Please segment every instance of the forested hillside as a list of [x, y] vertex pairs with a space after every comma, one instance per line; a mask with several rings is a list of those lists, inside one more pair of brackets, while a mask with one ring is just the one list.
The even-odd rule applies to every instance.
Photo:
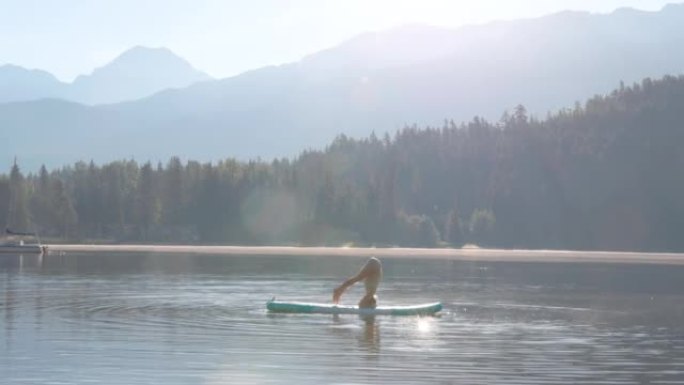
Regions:
[[394, 134], [357, 140], [341, 136], [322, 151], [307, 151], [292, 160], [240, 162], [232, 159], [208, 164], [171, 158], [166, 164], [139, 163], [130, 159], [101, 165], [84, 163], [23, 177], [17, 167], [0, 181], [0, 216], [13, 227], [32, 227], [44, 235], [70, 240], [96, 239], [123, 242], [226, 243], [231, 244], [374, 245], [432, 246], [472, 243], [491, 247], [684, 251], [684, 150], [684, 77], [679, 76], [620, 87], [607, 96], [598, 96], [543, 118], [529, 117], [523, 105], [503, 115], [498, 123], [477, 118], [466, 123], [445, 122], [443, 127], [407, 127]]
[[[477, 115], [495, 122], [503, 110], [523, 103], [532, 114], [544, 115], [595, 94], [606, 94], [622, 80], [630, 84], [647, 77], [659, 78], [667, 74], [680, 74], [684, 68], [684, 4], [672, 4], [654, 12], [622, 8], [608, 14], [581, 12], [562, 12], [537, 18], [502, 21], [456, 28], [409, 26], [363, 34], [339, 45], [291, 63], [254, 69], [236, 76], [193, 84], [186, 88], [163, 91], [146, 98], [113, 104], [90, 106], [76, 104], [65, 100], [99, 103], [108, 100], [130, 100], [163, 88], [176, 87], [203, 79], [188, 63], [165, 50], [133, 49], [105, 67], [71, 84], [71, 89], [86, 96], [0, 104], [0, 164], [10, 164], [14, 155], [21, 155], [23, 169], [36, 172], [43, 163], [50, 169], [90, 158], [98, 164], [131, 157], [164, 161], [174, 156], [206, 162], [230, 156], [243, 161], [255, 158], [295, 157], [304, 148], [322, 148], [340, 134], [356, 138], [396, 131], [405, 125], [438, 126], [446, 117], [461, 123]], [[29, 84], [11, 89], [29, 90]]]

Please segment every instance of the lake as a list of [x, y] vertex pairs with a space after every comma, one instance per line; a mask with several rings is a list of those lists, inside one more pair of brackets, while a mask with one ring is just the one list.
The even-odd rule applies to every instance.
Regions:
[[[381, 304], [410, 304], [441, 301], [446, 309], [435, 317], [374, 317], [290, 314], [268, 314], [264, 303], [275, 295], [281, 300], [329, 302], [333, 288], [359, 269], [366, 259], [354, 257], [197, 255], [159, 254], [83, 253], [40, 257], [0, 255], [0, 371], [3, 384], [363, 384], [392, 383], [591, 384], [684, 384], [684, 266], [583, 263], [526, 263], [459, 261], [440, 259], [383, 258], [384, 277], [378, 293]], [[364, 290], [359, 284], [344, 295], [342, 303], [354, 304]]]

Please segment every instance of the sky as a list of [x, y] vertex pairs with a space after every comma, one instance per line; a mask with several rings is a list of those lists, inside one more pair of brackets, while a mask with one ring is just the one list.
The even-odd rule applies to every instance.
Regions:
[[221, 0], [0, 0], [0, 64], [15, 64], [26, 68], [47, 70], [62, 81], [71, 81], [80, 74], [89, 74], [93, 69], [106, 64], [127, 49], [134, 46], [167, 47], [199, 69], [219, 79], [259, 67], [296, 61], [309, 54], [338, 44], [363, 32], [381, 30], [408, 24], [423, 24], [451, 27], [501, 20], [536, 17], [564, 10], [579, 10], [606, 14], [621, 6], [653, 11], [658, 10], [671, 1], [649, 0], [344, 0], [251, 0], [247, 1]]

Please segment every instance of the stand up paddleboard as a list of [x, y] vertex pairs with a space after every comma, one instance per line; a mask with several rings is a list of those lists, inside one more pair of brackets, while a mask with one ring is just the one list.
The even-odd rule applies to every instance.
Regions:
[[290, 302], [284, 302], [273, 300], [267, 302], [267, 308], [270, 312], [289, 313], [308, 313], [331, 314], [348, 314], [371, 315], [396, 315], [400, 316], [413, 315], [431, 315], [436, 313], [443, 309], [442, 304], [438, 302], [408, 306], [379, 306], [375, 308], [360, 308], [357, 306], [339, 305], [316, 303]]

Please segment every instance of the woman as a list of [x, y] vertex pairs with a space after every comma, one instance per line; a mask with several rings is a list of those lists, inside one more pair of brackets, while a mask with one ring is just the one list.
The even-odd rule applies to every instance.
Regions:
[[377, 299], [376, 292], [382, 276], [382, 269], [380, 261], [376, 257], [371, 257], [357, 274], [343, 282], [340, 286], [334, 289], [333, 296], [333, 303], [337, 304], [339, 302], [340, 298], [347, 288], [359, 281], [363, 280], [366, 288], [366, 295], [359, 301], [358, 306], [361, 308], [374, 308], [377, 304]]

